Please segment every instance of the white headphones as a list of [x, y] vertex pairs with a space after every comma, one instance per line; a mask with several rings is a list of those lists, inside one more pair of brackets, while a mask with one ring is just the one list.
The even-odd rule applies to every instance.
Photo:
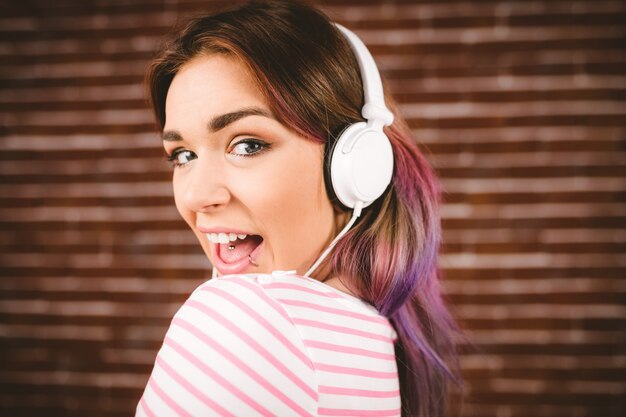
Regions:
[[367, 207], [380, 197], [391, 182], [394, 164], [393, 151], [389, 140], [382, 128], [391, 124], [395, 118], [385, 105], [381, 79], [373, 57], [358, 36], [341, 25], [335, 23], [336, 27], [344, 34], [353, 50], [359, 66], [364, 90], [364, 105], [360, 113], [368, 122], [360, 122], [349, 125], [336, 141], [330, 156], [330, 179], [333, 190], [340, 202], [353, 210], [352, 218], [304, 275], [308, 278], [330, 252], [337, 242], [352, 226], [360, 215], [362, 208]]
[[388, 126], [393, 122], [394, 116], [387, 108], [384, 101], [384, 96], [381, 79], [373, 57], [360, 39], [353, 32], [338, 24], [334, 24], [345, 35], [355, 54], [360, 69], [364, 92], [364, 105], [361, 111], [362, 116], [368, 121], [351, 124], [345, 129], [337, 140], [332, 151], [330, 166], [330, 175], [333, 189], [338, 199], [346, 206], [354, 209], [358, 202], [362, 202], [362, 207], [367, 207], [381, 196], [391, 181], [394, 163], [392, 148], [388, 138], [383, 131], [383, 126]]

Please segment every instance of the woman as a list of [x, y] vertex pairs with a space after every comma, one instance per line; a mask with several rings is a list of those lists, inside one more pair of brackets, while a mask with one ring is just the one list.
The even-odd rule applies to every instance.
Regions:
[[[251, 2], [219, 14], [196, 17], [175, 33], [148, 69], [147, 78], [152, 105], [163, 134], [163, 146], [174, 167], [173, 183], [176, 207], [195, 234], [213, 266], [214, 278], [200, 286], [173, 318], [136, 415], [251, 416], [262, 415], [293, 416], [445, 416], [449, 382], [456, 380], [455, 327], [440, 297], [437, 262], [440, 234], [437, 181], [396, 111], [387, 115], [387, 109], [364, 106], [371, 76], [361, 72], [350, 33], [334, 25], [320, 11], [297, 2]], [[348, 145], [335, 146], [346, 127], [364, 120], [362, 113], [375, 115], [366, 124], [385, 133], [390, 144], [388, 168], [375, 160], [364, 167], [364, 176], [383, 165], [381, 173], [368, 177], [362, 187], [377, 183], [381, 196], [371, 201], [351, 201], [336, 186], [335, 156]], [[374, 152], [384, 160], [385, 146]]]

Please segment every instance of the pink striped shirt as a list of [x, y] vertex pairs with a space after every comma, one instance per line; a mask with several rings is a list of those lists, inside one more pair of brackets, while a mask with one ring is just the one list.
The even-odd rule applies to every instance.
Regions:
[[280, 416], [401, 416], [399, 385], [394, 350], [397, 334], [386, 318], [380, 315], [372, 305], [311, 278], [276, 273], [268, 274], [228, 275], [210, 280], [199, 286], [175, 315], [155, 362], [154, 368], [136, 411], [136, 417], [172, 416], [233, 417]]

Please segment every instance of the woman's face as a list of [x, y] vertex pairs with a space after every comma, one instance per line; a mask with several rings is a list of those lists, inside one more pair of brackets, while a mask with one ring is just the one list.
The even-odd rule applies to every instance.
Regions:
[[174, 165], [173, 186], [177, 209], [196, 235], [209, 259], [221, 274], [269, 272], [276, 270], [294, 270], [303, 275], [346, 222], [346, 215], [336, 215], [326, 193], [323, 176], [323, 146], [299, 135], [275, 119], [266, 101], [243, 64], [231, 57], [214, 54], [195, 58], [183, 66], [173, 79], [166, 98], [166, 123], [163, 135], [163, 144]]

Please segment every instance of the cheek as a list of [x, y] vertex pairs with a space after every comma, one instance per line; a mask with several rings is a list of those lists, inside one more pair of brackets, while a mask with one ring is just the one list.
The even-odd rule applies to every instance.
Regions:
[[[286, 158], [280, 163], [273, 164], [262, 169], [257, 170], [238, 186], [240, 194], [255, 216], [262, 214], [264, 216], [258, 220], [289, 223], [285, 220], [296, 218], [301, 218], [305, 212], [314, 212], [320, 208], [320, 191], [324, 191], [323, 180], [321, 170], [321, 161], [308, 160], [304, 158]], [[289, 229], [289, 225], [284, 228]]]
[[312, 151], [308, 150], [308, 157], [297, 157], [286, 158], [280, 163], [271, 165], [255, 171], [246, 183], [239, 184], [238, 190], [242, 200], [249, 210], [256, 223], [262, 230], [272, 251], [274, 260], [282, 265], [303, 263], [307, 261], [318, 251], [332, 232], [333, 212], [324, 187], [321, 158], [312, 158]]

